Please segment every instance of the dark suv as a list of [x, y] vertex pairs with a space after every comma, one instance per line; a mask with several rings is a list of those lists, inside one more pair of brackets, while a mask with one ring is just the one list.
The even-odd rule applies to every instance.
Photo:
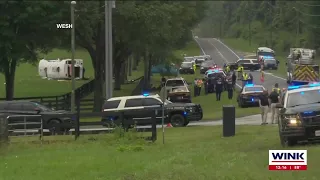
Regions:
[[[29, 101], [4, 101], [0, 102], [0, 113], [6, 115], [6, 116], [13, 115], [21, 115], [21, 117], [11, 117], [16, 120], [23, 119], [23, 115], [37, 115], [41, 115], [43, 121], [43, 125], [44, 129], [48, 129], [51, 131], [66, 131], [70, 130], [73, 126], [74, 122], [73, 124], [72, 118], [73, 114], [70, 112], [61, 110], [57, 111], [48, 107], [37, 102]], [[38, 117], [32, 116], [34, 117], [29, 116], [29, 117], [26, 116], [26, 119], [32, 121], [29, 119], [40, 118]], [[15, 126], [15, 128], [20, 129], [24, 129], [23, 125], [22, 125], [18, 127]], [[29, 125], [27, 126], [31, 128]]]

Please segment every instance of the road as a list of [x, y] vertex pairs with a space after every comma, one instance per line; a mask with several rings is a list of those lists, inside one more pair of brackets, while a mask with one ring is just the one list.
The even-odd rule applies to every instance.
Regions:
[[[235, 62], [243, 55], [237, 53], [221, 41], [217, 39], [213, 38], [197, 38], [194, 40], [196, 40], [198, 44], [201, 49], [202, 53], [206, 55], [210, 55], [217, 65], [223, 66], [226, 63], [231, 62]], [[277, 83], [279, 84], [280, 88], [286, 88], [287, 86], [286, 79], [272, 74], [273, 73], [266, 73], [265, 75], [265, 79], [264, 83], [260, 83], [260, 72], [256, 71], [251, 73], [253, 76], [255, 85], [256, 84], [260, 84], [262, 85], [270, 91], [276, 82]], [[237, 85], [240, 89], [242, 82], [238, 80]]]

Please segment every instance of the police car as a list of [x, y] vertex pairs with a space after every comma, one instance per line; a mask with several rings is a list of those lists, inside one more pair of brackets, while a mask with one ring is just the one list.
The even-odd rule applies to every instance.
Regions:
[[216, 82], [220, 76], [221, 77], [222, 77], [223, 84], [224, 88], [222, 89], [226, 89], [227, 85], [226, 79], [226, 75], [224, 71], [221, 69], [216, 69], [212, 70], [208, 70], [205, 74], [206, 84], [207, 82], [206, 86], [207, 86], [208, 93], [212, 93], [215, 92], [215, 88]]
[[[155, 95], [143, 94], [144, 95], [132, 96], [127, 96], [111, 98], [107, 100], [103, 106], [103, 114], [102, 121], [105, 126], [110, 126], [114, 124], [119, 125], [123, 123], [124, 126], [129, 127], [133, 125], [151, 125], [152, 117], [155, 111], [153, 108], [160, 107], [163, 103], [159, 95]], [[189, 103], [173, 103], [170, 101], [166, 100], [164, 104], [165, 112], [165, 123], [171, 123], [174, 127], [178, 127], [187, 126], [190, 121], [198, 121], [202, 119], [203, 115], [201, 105], [197, 104]], [[160, 110], [156, 115], [157, 124], [160, 124], [162, 120], [162, 114]], [[120, 116], [122, 112], [124, 117], [124, 122], [121, 122]]]
[[284, 94], [281, 98], [280, 103], [276, 106], [280, 109], [279, 122], [278, 120], [280, 142], [284, 146], [291, 146], [296, 144], [300, 141], [309, 140], [320, 140], [320, 83], [311, 83], [313, 84], [298, 86], [289, 86]]
[[242, 108], [244, 107], [253, 106], [259, 106], [259, 96], [263, 94], [263, 92], [265, 89], [262, 85], [246, 84], [241, 90], [237, 98], [238, 106]]

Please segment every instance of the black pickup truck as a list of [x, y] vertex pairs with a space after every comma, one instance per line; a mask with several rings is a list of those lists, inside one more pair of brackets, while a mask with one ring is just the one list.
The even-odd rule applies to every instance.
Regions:
[[277, 104], [276, 108], [280, 108], [280, 113], [278, 125], [279, 127], [279, 135], [282, 146], [292, 146], [296, 144], [300, 141], [307, 141], [320, 140], [320, 97], [319, 95], [320, 87], [308, 87], [308, 85], [304, 85], [297, 88], [299, 86], [294, 86], [294, 89], [290, 90], [288, 86], [288, 91], [283, 95], [281, 100], [281, 104]]
[[[138, 96], [129, 96], [112, 98], [107, 101], [106, 102], [103, 107], [103, 111], [102, 122], [107, 126], [118, 125], [124, 122], [126, 126], [137, 125], [152, 125], [151, 118], [156, 110], [156, 120], [159, 125], [162, 121], [162, 113], [161, 108], [162, 102], [159, 95], [154, 95], [146, 96], [140, 95]], [[173, 103], [170, 101], [166, 101], [164, 104], [164, 123], [171, 123], [173, 127], [178, 127], [187, 126], [190, 121], [198, 121], [202, 119], [203, 115], [201, 105], [197, 104], [189, 103]], [[120, 120], [122, 115], [124, 120]]]

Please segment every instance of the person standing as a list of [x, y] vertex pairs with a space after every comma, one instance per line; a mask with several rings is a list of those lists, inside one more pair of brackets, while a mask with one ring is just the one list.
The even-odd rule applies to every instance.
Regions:
[[247, 73], [244, 72], [243, 74], [242, 81], [242, 87], [243, 87], [247, 84], [248, 80], [249, 77]]
[[240, 64], [238, 67], [237, 72], [238, 70], [238, 77], [239, 79], [237, 80], [242, 80], [240, 78], [242, 77], [244, 69], [242, 65]]
[[261, 96], [259, 96], [259, 106], [261, 110], [261, 115], [262, 121], [261, 125], [269, 124], [267, 122], [267, 117], [269, 110], [269, 106], [270, 106], [268, 98], [268, 92], [265, 90]]
[[219, 101], [220, 101], [222, 92], [223, 90], [223, 82], [221, 77], [218, 77], [217, 81], [216, 82], [216, 100]]
[[233, 72], [232, 77], [232, 82], [233, 88], [235, 91], [235, 86], [237, 78], [236, 74], [237, 73]]
[[279, 114], [279, 111], [277, 107], [276, 109], [276, 106], [279, 102], [280, 97], [279, 97], [280, 95], [277, 90], [278, 89], [272, 89], [274, 90], [270, 93], [269, 98], [269, 102], [271, 109], [271, 122], [272, 124], [277, 123]]
[[201, 90], [203, 83], [202, 79], [198, 79], [197, 82], [197, 89], [198, 87], [197, 94], [198, 92], [197, 96], [200, 96], [201, 94]]
[[206, 96], [208, 94], [208, 90], [207, 81], [204, 77], [203, 80], [205, 94]]
[[195, 78], [194, 83], [194, 96], [195, 98], [198, 94], [198, 91], [197, 93], [198, 89], [197, 82], [197, 78]]
[[230, 78], [229, 76], [227, 80], [227, 84], [228, 98], [230, 100], [232, 100], [233, 96], [233, 94], [234, 88], [233, 90], [234, 86], [232, 80], [232, 75]]

